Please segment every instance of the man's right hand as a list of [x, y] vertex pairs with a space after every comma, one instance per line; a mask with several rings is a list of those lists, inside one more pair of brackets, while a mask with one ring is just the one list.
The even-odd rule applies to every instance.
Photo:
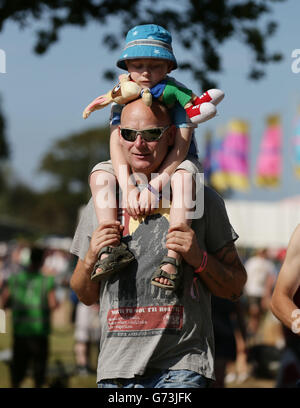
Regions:
[[103, 247], [111, 245], [119, 245], [121, 237], [124, 226], [121, 225], [119, 221], [113, 220], [107, 220], [100, 223], [98, 227], [93, 233], [88, 251], [85, 257], [84, 262], [88, 267], [92, 267], [96, 262], [98, 258], [98, 254]]
[[87, 305], [91, 305], [97, 302], [99, 298], [99, 282], [93, 282], [91, 279], [91, 273], [98, 258], [98, 254], [103, 247], [110, 245], [118, 245], [124, 228], [119, 221], [113, 220], [107, 220], [100, 223], [97, 229], [93, 232], [88, 250], [84, 260], [79, 258], [70, 281], [70, 285], [77, 295], [80, 301]]

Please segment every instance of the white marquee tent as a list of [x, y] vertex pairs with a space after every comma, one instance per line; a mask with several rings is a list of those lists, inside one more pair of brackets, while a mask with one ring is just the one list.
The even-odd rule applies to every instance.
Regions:
[[293, 232], [296, 227], [300, 222], [300, 196], [295, 197], [275, 202], [245, 201], [225, 200], [227, 211], [232, 225], [240, 237], [235, 244], [240, 247], [258, 248], [262, 247], [278, 249], [286, 247]]

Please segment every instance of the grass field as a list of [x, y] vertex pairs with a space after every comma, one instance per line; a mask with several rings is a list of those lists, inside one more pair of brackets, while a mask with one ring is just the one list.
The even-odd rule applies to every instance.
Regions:
[[[96, 374], [84, 376], [80, 376], [76, 375], [74, 354], [73, 350], [74, 344], [74, 339], [73, 335], [74, 331], [74, 325], [70, 323], [63, 328], [54, 328], [50, 337], [50, 350], [47, 377], [47, 382], [46, 387], [54, 386], [58, 387], [61, 386], [71, 388], [96, 388]], [[11, 316], [10, 312], [6, 312], [6, 334], [0, 334], [0, 353], [6, 350], [11, 350], [12, 339], [11, 322]], [[10, 373], [8, 361], [0, 361], [0, 388], [10, 388]], [[24, 380], [21, 386], [25, 388], [33, 388], [33, 382], [29, 374]], [[97, 351], [96, 346], [91, 349], [92, 356], [91, 360], [95, 363], [92, 368], [95, 369], [97, 360]], [[61, 377], [60, 384], [54, 384], [59, 376]]]

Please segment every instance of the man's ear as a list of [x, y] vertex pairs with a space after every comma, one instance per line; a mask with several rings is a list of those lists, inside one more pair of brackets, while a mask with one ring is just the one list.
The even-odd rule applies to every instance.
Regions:
[[121, 135], [120, 126], [118, 126], [117, 129], [119, 137], [119, 141], [122, 146], [124, 140]]

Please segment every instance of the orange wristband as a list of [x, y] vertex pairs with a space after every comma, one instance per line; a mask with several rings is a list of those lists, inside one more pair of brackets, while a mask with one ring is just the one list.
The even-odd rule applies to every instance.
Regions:
[[195, 268], [194, 273], [200, 274], [205, 269], [207, 265], [208, 256], [206, 251], [205, 252], [204, 250], [203, 255], [202, 261], [200, 265], [196, 270]]

